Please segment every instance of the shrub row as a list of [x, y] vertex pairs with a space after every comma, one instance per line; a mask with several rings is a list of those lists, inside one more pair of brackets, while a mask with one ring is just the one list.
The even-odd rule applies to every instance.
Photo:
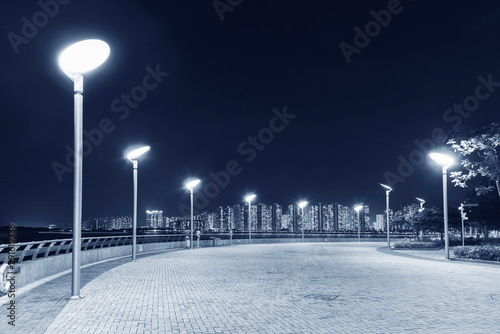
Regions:
[[[472, 237], [468, 237], [464, 239], [464, 244], [470, 246], [480, 245], [481, 241], [480, 239], [470, 238]], [[460, 239], [456, 240], [449, 240], [449, 246], [461, 246], [462, 244], [462, 240]]]
[[414, 242], [405, 241], [401, 242], [397, 242], [394, 244], [394, 248], [410, 249], [419, 248], [438, 248], [442, 246], [442, 244], [440, 241], [422, 242]]
[[472, 259], [476, 259], [492, 261], [500, 261], [500, 246], [493, 246], [490, 245], [486, 246], [474, 246], [456, 247], [454, 250], [454, 255], [458, 258]]

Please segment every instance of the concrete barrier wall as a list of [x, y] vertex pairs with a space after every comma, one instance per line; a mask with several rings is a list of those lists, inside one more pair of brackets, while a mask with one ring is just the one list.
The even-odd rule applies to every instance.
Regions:
[[[16, 274], [16, 289], [23, 287], [36, 281], [72, 268], [72, 254], [70, 253], [23, 262], [20, 266], [20, 272]], [[81, 252], [82, 265], [89, 264], [109, 259], [132, 255], [132, 248], [129, 244], [125, 246], [120, 246], [94, 249]], [[137, 254], [155, 251], [178, 248], [186, 248], [186, 241], [180, 242], [157, 243], [145, 244], [139, 244]]]

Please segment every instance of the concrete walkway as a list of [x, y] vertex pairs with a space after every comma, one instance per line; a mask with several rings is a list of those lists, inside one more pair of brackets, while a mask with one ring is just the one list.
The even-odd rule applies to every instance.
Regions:
[[304, 243], [237, 246], [175, 251], [138, 258], [138, 262], [131, 262], [127, 259], [108, 262], [82, 270], [86, 276], [82, 290], [83, 299], [69, 301], [70, 275], [60, 277], [16, 298], [16, 328], [7, 325], [7, 304], [0, 306], [0, 333], [276, 333], [495, 333], [500, 327], [500, 270], [499, 266], [400, 256], [377, 251], [382, 243]]

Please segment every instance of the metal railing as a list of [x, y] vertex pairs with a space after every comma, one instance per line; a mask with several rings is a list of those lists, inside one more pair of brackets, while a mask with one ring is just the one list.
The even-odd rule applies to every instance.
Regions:
[[[316, 232], [304, 231], [304, 238], [314, 239], [331, 238], [357, 238], [358, 232], [354, 231], [344, 232], [346, 231], [334, 232]], [[256, 232], [252, 231], [252, 239], [275, 239], [279, 238], [288, 239], [302, 238], [302, 232], [295, 233], [293, 232]], [[225, 240], [230, 238], [229, 232], [205, 232], [201, 234], [201, 240], [203, 240], [215, 237]], [[388, 237], [386, 234], [381, 233], [361, 232], [359, 236], [363, 239], [370, 238], [384, 240]], [[248, 232], [243, 232], [239, 231], [237, 232], [233, 232], [232, 237], [234, 239], [249, 239]], [[391, 233], [391, 238], [410, 238], [414, 235], [410, 233]], [[438, 237], [438, 234], [426, 234], [426, 237]]]
[[[0, 245], [0, 264], [7, 263], [10, 255], [14, 254], [16, 264], [20, 264], [25, 261], [35, 260], [39, 258], [46, 258], [50, 256], [56, 256], [62, 254], [67, 254], [73, 252], [73, 239], [59, 239], [53, 240], [17, 243], [13, 247], [13, 253], [10, 246], [5, 244]], [[81, 251], [103, 248], [130, 245], [132, 245], [132, 236], [110, 236], [108, 237], [90, 237], [82, 238], [81, 247]], [[182, 234], [174, 235], [141, 235], [137, 236], [137, 244], [160, 243], [182, 241], [186, 240], [186, 235]]]

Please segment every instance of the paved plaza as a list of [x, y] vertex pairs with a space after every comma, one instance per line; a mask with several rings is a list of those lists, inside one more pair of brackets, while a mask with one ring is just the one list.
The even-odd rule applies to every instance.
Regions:
[[130, 258], [110, 261], [82, 269], [82, 300], [69, 300], [71, 274], [64, 275], [24, 293], [16, 299], [16, 328], [7, 325], [7, 303], [1, 306], [0, 333], [186, 333], [257, 333], [261, 334], [300, 333], [500, 333], [500, 266], [444, 260], [444, 251], [422, 251], [406, 256], [409, 251], [393, 254], [376, 250], [384, 243], [313, 243], [244, 245], [173, 251], [138, 257], [138, 261], [130, 263]]

